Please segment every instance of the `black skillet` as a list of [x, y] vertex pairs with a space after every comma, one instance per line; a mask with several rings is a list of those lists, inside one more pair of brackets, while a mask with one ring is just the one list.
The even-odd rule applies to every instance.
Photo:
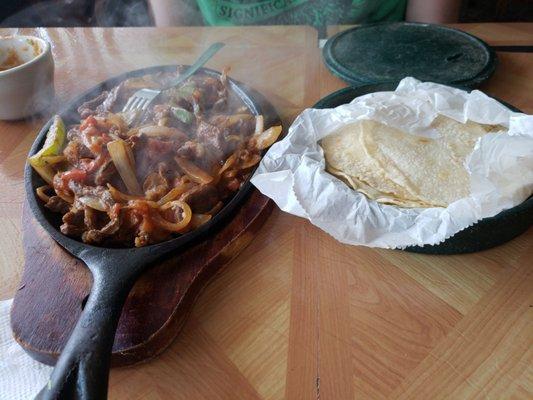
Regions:
[[[177, 252], [205, 238], [226, 220], [231, 217], [236, 208], [245, 198], [252, 188], [248, 179], [240, 189], [209, 222], [197, 229], [168, 241], [140, 248], [107, 248], [88, 245], [64, 235], [58, 230], [60, 223], [60, 216], [45, 208], [42, 202], [36, 197], [35, 189], [45, 183], [30, 166], [25, 164], [25, 185], [28, 202], [35, 218], [54, 240], [68, 252], [83, 261], [91, 271], [93, 278], [93, 283], [90, 295], [79, 319], [55, 366], [48, 383], [35, 398], [42, 399], [103, 399], [107, 397], [108, 378], [111, 352], [115, 333], [123, 305], [132, 287], [139, 276], [157, 260], [172, 252]], [[130, 72], [105, 81], [74, 100], [69, 107], [60, 114], [67, 125], [78, 122], [79, 118], [76, 109], [82, 103], [115, 86], [126, 78], [159, 72], [176, 71], [177, 65], [151, 67]], [[266, 126], [279, 124], [280, 120], [274, 108], [258, 93], [242, 84], [229, 79], [229, 86], [235, 95], [256, 115], [264, 114]], [[30, 151], [30, 156], [36, 153], [42, 146], [52, 121], [50, 120], [40, 131]], [[219, 77], [220, 73], [204, 68], [199, 71], [212, 76]]]
[[[533, 223], [533, 196], [531, 196], [520, 204], [512, 208], [503, 211], [492, 217], [482, 219], [473, 225], [459, 232], [437, 245], [413, 246], [405, 248], [406, 251], [419, 253], [449, 255], [475, 252], [488, 249], [502, 244], [514, 238], [529, 229]], [[370, 93], [384, 91], [392, 91], [396, 89], [398, 82], [391, 82], [365, 85], [343, 88], [323, 98], [312, 107], [317, 108], [333, 108], [350, 102], [357, 97]], [[513, 111], [519, 112], [521, 111], [499, 99], [495, 99]], [[463, 87], [455, 86], [464, 90], [470, 90]]]

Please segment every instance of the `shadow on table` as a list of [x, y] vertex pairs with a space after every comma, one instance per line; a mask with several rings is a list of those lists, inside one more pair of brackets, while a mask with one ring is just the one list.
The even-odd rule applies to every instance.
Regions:
[[84, 26], [153, 26], [153, 20], [147, 0], [99, 0], [95, 1], [85, 0], [50, 0], [40, 1], [34, 0], [8, 1], [4, 0], [0, 6], [0, 27], [61, 27]]

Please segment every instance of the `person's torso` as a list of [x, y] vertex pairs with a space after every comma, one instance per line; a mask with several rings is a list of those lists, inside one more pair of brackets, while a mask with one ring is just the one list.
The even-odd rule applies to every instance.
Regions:
[[403, 19], [406, 0], [196, 0], [207, 25], [282, 25], [289, 24], [322, 26], [336, 24], [350, 24], [362, 22], [393, 21]]

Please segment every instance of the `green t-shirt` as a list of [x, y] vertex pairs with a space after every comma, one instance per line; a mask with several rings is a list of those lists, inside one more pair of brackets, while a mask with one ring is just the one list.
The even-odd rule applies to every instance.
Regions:
[[403, 20], [405, 11], [406, 0], [196, 0], [198, 6], [206, 23], [210, 25], [293, 25], [312, 25], [317, 27], [336, 24], [348, 24], [364, 22], [393, 21]]

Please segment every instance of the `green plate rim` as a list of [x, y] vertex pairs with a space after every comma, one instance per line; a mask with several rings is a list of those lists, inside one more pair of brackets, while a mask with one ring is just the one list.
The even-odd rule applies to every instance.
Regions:
[[488, 54], [488, 63], [478, 74], [471, 78], [447, 82], [436, 82], [451, 85], [460, 85], [469, 88], [473, 88], [477, 87], [492, 76], [498, 64], [498, 58], [494, 49], [483, 40], [471, 34], [461, 30], [442, 25], [416, 22], [380, 22], [374, 23], [362, 24], [346, 30], [339, 32], [327, 40], [323, 48], [322, 53], [324, 63], [331, 73], [349, 84], [355, 86], [378, 83], [382, 82], [367, 79], [363, 76], [358, 76], [335, 60], [335, 58], [332, 53], [332, 48], [336, 42], [342, 37], [354, 31], [375, 26], [383, 26], [398, 25], [427, 27], [435, 29], [447, 31], [467, 37], [480, 45]]

